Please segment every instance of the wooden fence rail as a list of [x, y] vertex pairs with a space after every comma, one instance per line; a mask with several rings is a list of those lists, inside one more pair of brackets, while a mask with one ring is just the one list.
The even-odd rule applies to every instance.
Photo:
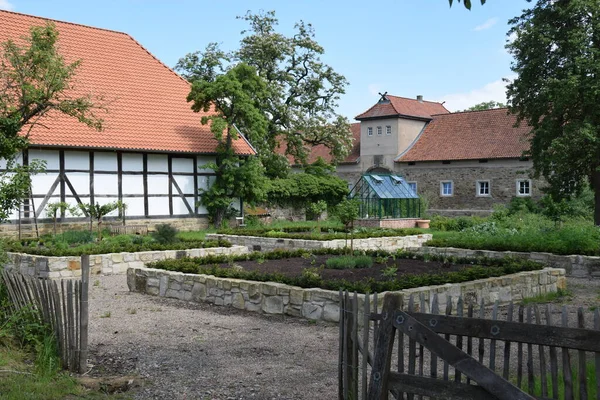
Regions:
[[600, 315], [597, 309], [587, 319], [582, 308], [571, 314], [571, 324], [577, 326], [569, 326], [569, 313], [565, 305], [560, 311], [548, 305], [542, 307], [509, 304], [505, 307], [494, 306], [491, 310], [464, 304], [463, 298], [445, 298], [444, 314], [440, 314], [440, 300], [435, 294], [431, 301], [431, 309], [427, 309], [423, 294], [418, 299], [411, 296], [406, 306], [401, 295], [386, 294], [381, 310], [377, 309], [376, 295], [366, 295], [360, 302], [356, 293], [340, 292], [339, 400], [419, 399], [475, 399], [531, 399], [600, 400]]
[[89, 255], [83, 255], [81, 259], [82, 276], [81, 280], [59, 280], [41, 279], [12, 272], [2, 269], [0, 275], [5, 283], [10, 297], [13, 311], [17, 312], [26, 307], [32, 307], [37, 310], [42, 322], [50, 326], [56, 339], [63, 368], [75, 372], [84, 373], [87, 368], [88, 344], [88, 320]]

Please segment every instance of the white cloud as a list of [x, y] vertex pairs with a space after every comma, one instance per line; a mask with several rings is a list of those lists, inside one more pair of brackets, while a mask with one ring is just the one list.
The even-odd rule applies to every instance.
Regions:
[[482, 24], [477, 26], [472, 30], [476, 31], [480, 31], [488, 29], [495, 25], [498, 21], [498, 19], [496, 18], [490, 18]]
[[6, 10], [10, 11], [14, 9], [15, 8], [13, 4], [8, 0], [0, 0], [0, 10]]
[[481, 88], [475, 89], [468, 92], [449, 94], [442, 97], [439, 101], [445, 101], [444, 106], [451, 111], [458, 111], [466, 109], [474, 105], [492, 100], [498, 102], [506, 103], [506, 88], [507, 82], [505, 82], [501, 79], [487, 84]]

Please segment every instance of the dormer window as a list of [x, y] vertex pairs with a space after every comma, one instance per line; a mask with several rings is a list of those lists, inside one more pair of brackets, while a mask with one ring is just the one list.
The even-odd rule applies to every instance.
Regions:
[[377, 135], [380, 136], [382, 135], [382, 128], [381, 126], [377, 126]]
[[392, 134], [392, 127], [388, 125], [387, 127], [386, 125], [386, 135], [389, 136]]
[[369, 136], [373, 136], [373, 129], [372, 127], [368, 127], [367, 130], [367, 135]]

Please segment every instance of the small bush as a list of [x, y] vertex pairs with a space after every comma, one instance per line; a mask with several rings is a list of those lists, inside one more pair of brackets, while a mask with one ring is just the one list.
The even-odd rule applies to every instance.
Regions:
[[169, 224], [159, 224], [154, 228], [156, 228], [155, 232], [152, 232], [152, 236], [157, 243], [166, 244], [174, 243], [177, 239], [177, 234], [178, 230]]
[[82, 244], [94, 242], [95, 236], [93, 233], [86, 230], [70, 230], [57, 235], [53, 238], [55, 242], [64, 242], [70, 245], [75, 244]]

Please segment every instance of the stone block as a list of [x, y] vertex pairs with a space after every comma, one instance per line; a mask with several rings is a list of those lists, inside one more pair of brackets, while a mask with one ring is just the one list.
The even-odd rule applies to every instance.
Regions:
[[164, 275], [160, 276], [160, 280], [159, 291], [161, 297], [164, 297], [166, 293], [168, 287], [169, 279], [169, 275], [165, 273]]
[[296, 305], [300, 305], [303, 303], [304, 297], [304, 290], [300, 289], [292, 289], [291, 288], [289, 297], [290, 299], [290, 303]]
[[176, 290], [168, 289], [166, 292], [165, 297], [169, 298], [173, 298], [183, 300], [184, 298], [184, 293], [185, 292]]
[[192, 288], [191, 293], [191, 297], [192, 301], [199, 302], [203, 301], [206, 299], [207, 295], [206, 285], [202, 284], [203, 283], [196, 282]]
[[340, 313], [339, 304], [337, 303], [326, 303], [323, 309], [323, 312], [322, 319], [326, 321], [333, 322], [338, 322], [339, 320], [339, 311]]
[[121, 253], [112, 253], [110, 256], [113, 263], [119, 263], [123, 262], [123, 254]]
[[243, 310], [245, 307], [245, 301], [243, 295], [240, 293], [234, 293], [232, 297], [232, 303], [231, 303], [234, 308]]
[[260, 286], [260, 290], [264, 295], [273, 296], [277, 294], [277, 287], [275, 284], [267, 283], [261, 283]]
[[283, 302], [281, 297], [277, 296], [266, 296], [263, 300], [262, 310], [268, 314], [283, 314]]
[[[147, 281], [146, 285], [149, 287], [159, 287], [160, 281], [158, 278], [148, 278]], [[128, 274], [129, 276], [129, 272], [131, 269], [128, 270]]]
[[123, 257], [123, 260], [126, 262], [130, 262], [137, 261], [136, 253], [122, 253]]
[[322, 317], [323, 309], [324, 308], [319, 305], [307, 302], [305, 302], [302, 307], [302, 316], [308, 319], [316, 320], [320, 320]]
[[159, 288], [157, 287], [147, 287], [146, 291], [145, 293], [149, 295], [158, 296], [159, 294]]

